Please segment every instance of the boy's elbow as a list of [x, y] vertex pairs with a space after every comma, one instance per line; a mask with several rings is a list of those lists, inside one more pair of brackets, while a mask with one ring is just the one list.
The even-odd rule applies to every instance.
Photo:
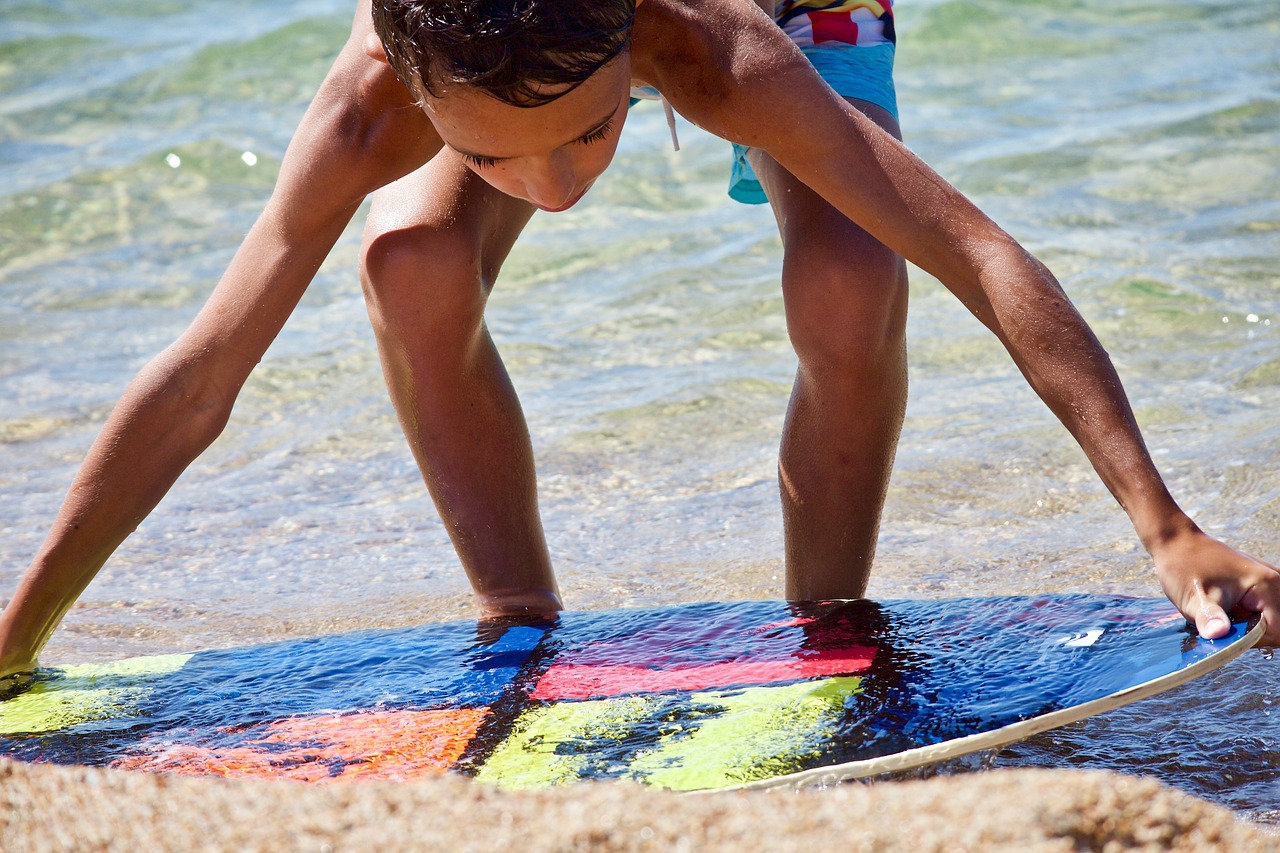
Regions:
[[1065, 298], [1065, 293], [1049, 269], [1010, 235], [994, 227], [991, 234], [980, 237], [952, 241], [957, 248], [943, 264], [940, 278], [948, 287], [973, 313], [986, 322], [991, 312], [1003, 304], [1041, 303], [1046, 299]]
[[1083, 320], [1064, 289], [1047, 266], [1013, 239], [1008, 236], [978, 250], [972, 269], [972, 285], [961, 299], [980, 321], [1004, 340], [1027, 339], [1039, 341], [1039, 346], [1056, 347], [1055, 339], [1063, 329], [1081, 324]]
[[131, 418], [167, 443], [178, 443], [189, 456], [196, 456], [216, 440], [228, 423], [243, 378], [228, 380], [223, 378], [212, 356], [206, 354], [186, 355], [172, 347], [148, 364], [131, 385], [125, 400]]

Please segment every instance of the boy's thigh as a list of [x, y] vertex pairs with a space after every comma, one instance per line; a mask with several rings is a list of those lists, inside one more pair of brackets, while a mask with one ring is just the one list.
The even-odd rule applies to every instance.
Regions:
[[[835, 92], [895, 138], [901, 139], [893, 74], [895, 43], [891, 2], [856, 4], [852, 10], [831, 9], [818, 2], [772, 2], [760, 0], [762, 7], [771, 8], [777, 23], [808, 59], [818, 74]], [[897, 257], [766, 155], [735, 145], [728, 195], [743, 203], [772, 203], [791, 260], [793, 250], [806, 247], [806, 258], [826, 247], [848, 258], [852, 251], [863, 264], [870, 262], [873, 276], [896, 275]], [[796, 128], [796, 133], [806, 133], [806, 128]]]
[[[760, 185], [775, 214], [784, 248], [782, 285], [788, 326], [793, 343], [802, 357], [832, 358], [834, 363], [844, 364], [852, 357], [873, 367], [888, 353], [900, 349], [907, 314], [907, 275], [903, 259], [850, 219], [762, 151], [752, 149], [748, 154]], [[897, 118], [875, 104], [848, 100], [891, 134], [898, 135]]]
[[[857, 263], [864, 272], [876, 275], [896, 275], [900, 261], [899, 257], [765, 153], [756, 148], [746, 152], [754, 172], [775, 214], [789, 261], [798, 252], [839, 261], [842, 267], [850, 270]], [[878, 105], [855, 99], [845, 99], [896, 138], [901, 138], [896, 116]]]

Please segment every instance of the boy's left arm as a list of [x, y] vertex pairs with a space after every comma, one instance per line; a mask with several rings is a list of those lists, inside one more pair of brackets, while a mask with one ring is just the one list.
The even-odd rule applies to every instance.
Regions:
[[1210, 639], [1227, 633], [1229, 611], [1262, 612], [1269, 628], [1262, 644], [1280, 646], [1280, 573], [1275, 566], [1240, 553], [1204, 534], [1172, 499], [1151, 459], [1109, 356], [1047, 268], [911, 152], [831, 91], [789, 40], [763, 16], [744, 13], [733, 32], [708, 34], [706, 50], [685, 47], [688, 54], [716, 55], [715, 66], [687, 87], [684, 74], [663, 90], [681, 112], [718, 135], [762, 149], [879, 240], [942, 282], [1004, 345], [1029, 383], [1076, 439], [1100, 477], [1130, 517], [1141, 540], [1154, 559], [1165, 595]]

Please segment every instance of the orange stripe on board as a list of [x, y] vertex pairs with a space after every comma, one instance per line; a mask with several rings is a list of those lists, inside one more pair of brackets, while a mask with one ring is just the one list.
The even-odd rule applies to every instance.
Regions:
[[156, 744], [145, 753], [117, 760], [111, 766], [124, 769], [183, 775], [286, 779], [311, 782], [359, 780], [387, 780], [406, 781], [443, 774], [459, 759], [487, 714], [488, 708], [415, 711], [383, 711], [282, 719], [265, 723], [232, 734], [238, 745], [226, 746], [174, 743]]

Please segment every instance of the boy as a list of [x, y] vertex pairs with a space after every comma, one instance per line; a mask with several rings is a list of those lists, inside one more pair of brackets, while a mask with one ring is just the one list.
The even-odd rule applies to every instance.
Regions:
[[[323, 258], [366, 195], [375, 192], [360, 269], [389, 389], [409, 442], [485, 614], [547, 613], [561, 606], [539, 520], [529, 438], [518, 403], [483, 321], [484, 301], [515, 238], [536, 209], [556, 212], [577, 204], [612, 158], [634, 86], [655, 89], [688, 119], [737, 144], [776, 211], [785, 249], [783, 288], [788, 325], [800, 364], [782, 443], [780, 469], [786, 536], [787, 598], [857, 598], [865, 586], [905, 398], [905, 256], [943, 282], [1002, 341], [1034, 389], [1071, 431], [1153, 555], [1164, 591], [1206, 637], [1223, 635], [1230, 609], [1264, 613], [1268, 645], [1280, 644], [1280, 571], [1205, 536], [1172, 500], [1148, 456], [1110, 360], [1047, 270], [898, 142], [886, 62], [893, 38], [891, 9], [871, 2], [783, 2], [777, 23], [743, 0], [361, 0], [350, 38], [294, 136], [269, 203], [191, 328], [135, 378], [90, 452], [43, 546], [0, 619], [0, 676], [27, 671], [63, 615], [112, 552], [223, 427], [239, 389], [293, 309]], [[739, 190], [755, 189], [741, 167]]]

